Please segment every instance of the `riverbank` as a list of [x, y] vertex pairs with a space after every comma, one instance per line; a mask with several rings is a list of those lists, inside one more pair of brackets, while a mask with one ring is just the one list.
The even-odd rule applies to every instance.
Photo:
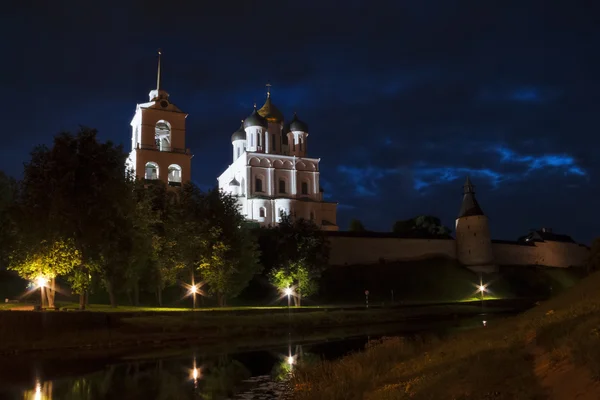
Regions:
[[482, 306], [480, 302], [443, 305], [429, 305], [382, 308], [326, 309], [313, 308], [265, 310], [257, 309], [181, 312], [62, 312], [0, 311], [0, 355], [6, 355], [69, 349], [76, 351], [99, 349], [126, 349], [144, 347], [158, 348], [196, 343], [223, 343], [233, 339], [254, 341], [272, 337], [279, 337], [292, 333], [300, 337], [341, 328], [362, 327], [372, 325], [398, 323], [421, 320], [460, 318], [480, 314], [482, 310], [488, 313], [500, 313], [519, 308], [523, 309], [532, 305], [531, 301], [511, 302], [491, 301]]
[[600, 332], [600, 272], [584, 280], [567, 292], [497, 326], [484, 327], [463, 333], [442, 341], [435, 339], [410, 340], [399, 338], [390, 338], [368, 347], [366, 351], [349, 356], [339, 361], [302, 366], [295, 372], [293, 382], [295, 399], [358, 399], [381, 400], [404, 399], [484, 399], [595, 399], [600, 398]]

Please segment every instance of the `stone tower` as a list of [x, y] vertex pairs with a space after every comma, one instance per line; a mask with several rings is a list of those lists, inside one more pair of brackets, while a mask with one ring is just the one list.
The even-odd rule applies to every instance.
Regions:
[[159, 50], [158, 57], [158, 69], [156, 89], [149, 92], [149, 102], [137, 105], [135, 115], [131, 121], [132, 133], [132, 149], [127, 162], [129, 168], [137, 179], [143, 179], [148, 183], [160, 180], [171, 186], [180, 186], [191, 179], [191, 151], [185, 147], [185, 136], [186, 132], [185, 123], [187, 115], [169, 101], [169, 95], [161, 86], [161, 54]]
[[468, 176], [463, 187], [464, 191], [462, 205], [456, 223], [456, 234], [457, 256], [459, 262], [474, 271], [481, 272], [492, 272], [495, 270], [489, 229], [488, 219], [484, 214], [475, 197], [474, 187]]

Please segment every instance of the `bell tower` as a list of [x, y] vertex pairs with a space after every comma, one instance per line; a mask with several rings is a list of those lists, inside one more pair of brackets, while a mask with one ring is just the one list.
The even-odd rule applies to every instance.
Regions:
[[145, 180], [148, 184], [160, 180], [171, 186], [180, 186], [191, 179], [191, 151], [185, 147], [185, 122], [188, 114], [184, 113], [169, 100], [169, 94], [161, 87], [161, 60], [162, 52], [158, 50], [158, 68], [156, 89], [149, 91], [149, 102], [137, 105], [135, 114], [131, 122], [132, 132], [132, 148], [127, 162], [128, 168], [136, 178]]

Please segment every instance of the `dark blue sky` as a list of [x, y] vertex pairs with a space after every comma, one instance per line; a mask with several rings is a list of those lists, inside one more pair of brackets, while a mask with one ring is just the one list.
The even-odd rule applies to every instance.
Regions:
[[389, 230], [394, 221], [422, 214], [438, 215], [451, 228], [460, 206], [463, 181], [468, 174], [477, 186], [478, 200], [490, 219], [493, 237], [511, 240], [533, 228], [547, 226], [587, 243], [599, 232], [599, 96], [600, 46], [597, 2], [589, 1], [364, 1], [190, 1], [174, 2], [146, 0], [142, 1], [18, 1], [4, 7], [0, 22], [3, 40], [0, 87], [4, 95], [0, 169], [18, 178], [30, 150], [38, 143], [48, 143], [60, 130], [75, 130], [79, 124], [97, 128], [101, 137], [130, 146], [130, 123], [137, 103], [145, 102], [156, 81], [156, 49], [163, 48], [163, 85], [179, 108], [189, 113], [186, 145], [194, 151], [192, 179], [202, 187], [210, 187], [231, 161], [231, 134], [251, 111], [254, 99], [261, 105], [265, 97], [264, 84], [271, 81], [273, 101], [290, 119], [294, 111], [310, 125], [309, 155], [321, 158], [321, 180], [329, 199], [339, 201], [338, 223], [345, 229], [352, 217], [360, 218], [370, 230]]

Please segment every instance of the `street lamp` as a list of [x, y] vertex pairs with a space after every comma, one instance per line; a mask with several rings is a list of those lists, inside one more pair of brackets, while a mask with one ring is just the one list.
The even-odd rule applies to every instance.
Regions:
[[291, 304], [291, 296], [293, 292], [291, 288], [289, 287], [284, 290], [285, 295], [287, 295], [288, 301], [288, 312], [289, 312]]
[[45, 291], [44, 289], [47, 285], [48, 281], [45, 277], [39, 276], [35, 279], [35, 283], [36, 285], [40, 290], [40, 295], [41, 305], [40, 303], [41, 308], [45, 308], [45, 298], [44, 300]]
[[192, 294], [193, 302], [193, 309], [197, 308], [196, 307], [196, 295], [198, 291], [198, 289], [196, 285], [192, 285], [190, 288], [190, 293]]

